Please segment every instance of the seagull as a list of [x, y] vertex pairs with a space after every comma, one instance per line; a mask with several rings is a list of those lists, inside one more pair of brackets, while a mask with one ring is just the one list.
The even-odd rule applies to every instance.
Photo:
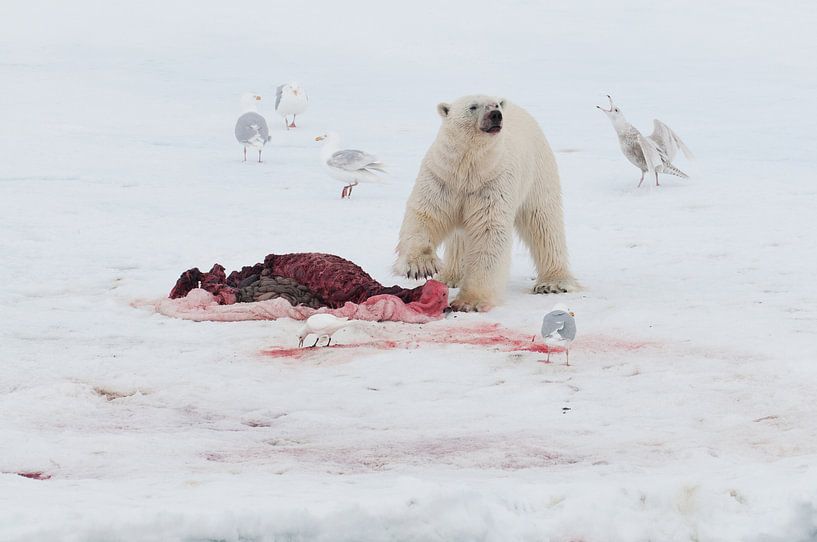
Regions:
[[[280, 85], [276, 88], [276, 95], [275, 108], [276, 112], [284, 118], [285, 126], [288, 129], [296, 127], [295, 122], [295, 116], [302, 113], [306, 110], [308, 103], [308, 98], [307, 94], [297, 82], [291, 82]], [[287, 116], [293, 115], [292, 123], [288, 123]]]
[[326, 346], [330, 345], [332, 335], [339, 330], [349, 325], [348, 318], [337, 317], [330, 314], [323, 313], [310, 316], [306, 321], [299, 333], [299, 348], [303, 347], [306, 337], [311, 334], [317, 335], [317, 339], [311, 347], [315, 347], [322, 337], [326, 337], [328, 340]]
[[551, 347], [559, 347], [565, 349], [566, 357], [566, 365], [569, 365], [569, 346], [576, 336], [575, 314], [567, 307], [560, 303], [554, 306], [551, 312], [544, 316], [541, 331], [545, 343], [548, 347], [548, 351], [547, 362], [549, 362], [550, 351]]
[[620, 109], [614, 105], [611, 97], [607, 95], [610, 105], [610, 110], [595, 106], [605, 113], [612, 123], [618, 135], [620, 146], [626, 158], [643, 172], [638, 187], [643, 183], [645, 173], [649, 172], [655, 175], [656, 186], [659, 186], [658, 177], [659, 173], [666, 173], [684, 178], [689, 176], [672, 164], [679, 148], [688, 160], [693, 158], [692, 153], [674, 131], [658, 119], [654, 119], [654, 131], [650, 136], [645, 137], [625, 119]]
[[348, 149], [339, 151], [339, 137], [336, 133], [330, 132], [316, 137], [314, 141], [324, 141], [320, 156], [321, 162], [327, 167], [330, 174], [335, 178], [345, 183], [342, 193], [342, 199], [346, 198], [351, 196], [352, 188], [361, 181], [368, 182], [375, 182], [378, 178], [378, 173], [385, 173], [384, 164], [374, 156], [359, 150]]
[[247, 148], [249, 146], [258, 150], [258, 162], [261, 163], [261, 153], [264, 146], [270, 139], [268, 126], [264, 117], [257, 112], [257, 104], [261, 102], [262, 96], [253, 94], [247, 93], [242, 95], [241, 103], [242, 107], [242, 115], [238, 118], [235, 128], [235, 134], [236, 138], [244, 147], [244, 162], [246, 162]]

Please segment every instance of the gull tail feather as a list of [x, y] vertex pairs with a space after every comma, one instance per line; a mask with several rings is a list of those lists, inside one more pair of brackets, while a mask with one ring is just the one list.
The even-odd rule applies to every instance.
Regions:
[[669, 174], [682, 178], [687, 179], [690, 177], [675, 166], [666, 162], [663, 166], [663, 172]]

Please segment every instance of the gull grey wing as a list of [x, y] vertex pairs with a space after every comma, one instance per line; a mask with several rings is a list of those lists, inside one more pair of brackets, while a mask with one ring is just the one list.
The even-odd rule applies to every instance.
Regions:
[[572, 341], [576, 335], [575, 319], [566, 311], [552, 311], [543, 318], [541, 333], [543, 337], [548, 337], [556, 333], [562, 338]]
[[679, 148], [687, 159], [695, 158], [690, 150], [676, 133], [669, 127], [658, 119], [654, 119], [654, 130], [650, 137], [653, 140], [662, 148], [665, 150], [669, 160], [673, 160]]
[[383, 167], [377, 158], [362, 151], [350, 149], [348, 150], [341, 150], [334, 153], [327, 161], [327, 165], [347, 171], [355, 171], [366, 168], [379, 169]]
[[552, 311], [544, 316], [541, 331], [542, 337], [547, 337], [551, 335], [555, 332], [561, 331], [565, 326], [566, 318], [569, 318], [569, 314], [564, 311]]
[[240, 116], [236, 123], [235, 130], [235, 135], [237, 140], [242, 143], [247, 143], [252, 142], [253, 138], [260, 137], [264, 143], [270, 139], [268, 126], [264, 117], [257, 113], [253, 112], [247, 112]]
[[277, 111], [278, 108], [282, 97], [283, 89], [285, 85], [282, 84], [277, 87], [276, 88], [275, 110]]
[[571, 341], [575, 339], [576, 333], [576, 326], [574, 317], [568, 315], [563, 328], [559, 333], [562, 337]]

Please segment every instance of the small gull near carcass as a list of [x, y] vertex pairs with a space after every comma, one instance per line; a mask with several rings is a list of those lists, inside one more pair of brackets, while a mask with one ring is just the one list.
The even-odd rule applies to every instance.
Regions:
[[312, 334], [317, 336], [315, 343], [311, 346], [315, 347], [322, 338], [328, 338], [326, 346], [330, 346], [332, 335], [339, 330], [349, 325], [350, 321], [346, 318], [337, 317], [330, 314], [322, 313], [310, 316], [305, 322], [299, 333], [299, 348], [303, 347], [306, 337]]

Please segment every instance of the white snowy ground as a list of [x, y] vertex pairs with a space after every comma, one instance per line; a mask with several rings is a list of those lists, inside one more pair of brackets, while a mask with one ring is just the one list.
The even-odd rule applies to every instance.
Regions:
[[[767, 2], [405, 2], [266, 2], [5, 2], [0, 23], [0, 243], [4, 282], [0, 307], [0, 540], [316, 540], [801, 541], [817, 539], [817, 295], [816, 70], [816, 7], [806, 0], [769, 7]], [[231, 269], [258, 261], [269, 252], [327, 251], [352, 259], [384, 283], [413, 284], [389, 275], [402, 209], [421, 158], [437, 131], [436, 102], [475, 92], [500, 94], [528, 108], [541, 123], [560, 161], [572, 264], [585, 289], [559, 298], [529, 295], [533, 266], [518, 245], [505, 304], [486, 315], [463, 315], [429, 327], [496, 322], [532, 335], [554, 301], [566, 301], [577, 311], [579, 331], [569, 366], [483, 347], [431, 345], [403, 351], [325, 350], [304, 361], [281, 361], [261, 355], [263, 348], [295, 344], [295, 322], [199, 323], [172, 320], [130, 304], [165, 296], [182, 270], [219, 262]], [[676, 161], [693, 176], [688, 182], [666, 177], [661, 189], [634, 189], [639, 173], [621, 156], [609, 121], [594, 108], [609, 91], [637, 127], [649, 131], [653, 115], [674, 127], [698, 156], [697, 162]], [[232, 133], [240, 92], [273, 95], [275, 85], [293, 77], [306, 85], [313, 103], [295, 131], [287, 132], [265, 103], [273, 137], [262, 164], [244, 163]], [[340, 186], [320, 169], [314, 136], [329, 129], [389, 163], [390, 183], [357, 188], [351, 201], [339, 200]], [[337, 334], [341, 343], [367, 340], [362, 328]], [[400, 336], [406, 326], [390, 324], [374, 331]], [[47, 481], [24, 478], [23, 472], [42, 472]]]

